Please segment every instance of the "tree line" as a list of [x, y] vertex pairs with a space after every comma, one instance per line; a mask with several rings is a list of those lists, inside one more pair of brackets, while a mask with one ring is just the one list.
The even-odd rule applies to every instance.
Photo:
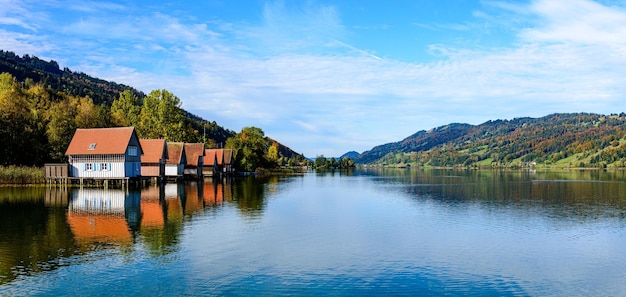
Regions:
[[92, 77], [82, 72], [74, 72], [67, 68], [60, 69], [58, 64], [55, 60], [46, 61], [34, 56], [25, 55], [21, 57], [12, 52], [0, 50], [0, 73], [5, 72], [11, 73], [17, 80], [26, 84], [39, 83], [46, 89], [55, 90], [70, 95], [80, 97], [88, 97], [92, 99], [95, 104], [105, 104], [110, 105], [122, 90], [128, 90], [141, 98], [145, 96], [144, 93], [126, 85], [119, 84]]
[[[376, 162], [380, 164], [411, 164], [437, 166], [491, 166], [504, 167], [516, 164], [530, 164], [559, 165], [565, 167], [623, 167], [626, 160], [626, 114], [598, 115], [600, 114], [577, 113], [575, 114], [555, 114], [536, 119], [522, 118], [509, 121], [490, 121], [477, 126], [467, 125], [457, 125], [455, 129], [443, 127], [437, 128], [432, 131], [419, 134], [416, 138], [408, 139], [394, 145], [396, 150], [387, 151], [385, 155]], [[411, 144], [412, 148], [417, 148], [419, 144], [427, 142], [439, 142], [438, 144], [423, 150], [409, 148], [404, 150], [402, 145]]]
[[154, 90], [144, 97], [131, 90], [125, 90], [109, 104], [105, 101], [97, 104], [90, 96], [76, 96], [44, 87], [42, 83], [34, 83], [31, 79], [20, 83], [11, 73], [0, 73], [0, 140], [3, 144], [0, 148], [0, 165], [40, 166], [48, 162], [65, 162], [64, 153], [77, 128], [96, 128], [126, 126], [134, 126], [139, 138], [163, 138], [168, 141], [198, 143], [205, 143], [207, 149], [225, 145], [236, 150], [236, 159], [243, 170], [253, 171], [257, 167], [270, 167], [297, 163], [305, 158], [295, 153], [287, 155], [283, 151], [292, 152], [274, 141], [266, 137], [260, 128], [252, 127], [245, 128], [239, 133], [221, 128], [214, 122], [205, 121], [184, 111], [179, 98], [165, 89]]
[[345, 157], [337, 159], [333, 157], [327, 158], [323, 155], [318, 155], [312, 165], [316, 169], [344, 169], [351, 168], [355, 167], [355, 162], [348, 157]]

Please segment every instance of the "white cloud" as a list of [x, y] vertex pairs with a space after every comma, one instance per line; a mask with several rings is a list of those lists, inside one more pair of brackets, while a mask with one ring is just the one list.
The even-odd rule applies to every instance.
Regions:
[[535, 1], [530, 8], [531, 12], [535, 13], [539, 19], [539, 26], [534, 28], [529, 28], [523, 32], [522, 38], [529, 41], [552, 42], [566, 42], [592, 44], [602, 43], [605, 44], [618, 44], [623, 45], [626, 40], [626, 11], [622, 8], [613, 6], [609, 7], [596, 2], [585, 0], [557, 1]]
[[[624, 111], [623, 99], [626, 89], [622, 72], [626, 65], [626, 12], [621, 8], [584, 0], [566, 1], [541, 1], [526, 4], [486, 1], [484, 9], [475, 11], [476, 22], [454, 26], [441, 23], [422, 25], [438, 30], [457, 30], [491, 28], [502, 25], [512, 34], [510, 43], [488, 48], [472, 43], [468, 45], [433, 44], [429, 47], [438, 60], [418, 63], [386, 59], [374, 54], [376, 48], [359, 48], [350, 44], [350, 31], [343, 25], [337, 8], [310, 4], [292, 7], [285, 3], [271, 3], [265, 6], [259, 22], [234, 23], [213, 19], [182, 18], [163, 12], [140, 13], [104, 2], [102, 10], [114, 10], [117, 14], [103, 15], [83, 9], [83, 16], [70, 19], [61, 27], [47, 29], [46, 13], [29, 7], [39, 18], [29, 18], [21, 13], [0, 14], [0, 47], [26, 54], [39, 54], [64, 62], [73, 69], [148, 91], [164, 87], [182, 99], [185, 108], [231, 129], [238, 130], [245, 126], [260, 126], [270, 136], [309, 156], [319, 155], [337, 156], [349, 150], [363, 151], [376, 145], [399, 140], [417, 131], [453, 122], [466, 122], [477, 124], [490, 119], [545, 115], [549, 113], [582, 111], [607, 113]], [[12, 24], [29, 23], [28, 33], [11, 31]]]
[[[619, 39], [620, 31], [615, 30], [603, 39], [605, 44], [573, 44], [549, 32], [562, 32], [570, 23], [554, 21], [551, 14], [542, 14], [536, 9], [544, 4], [536, 1], [530, 8], [546, 25], [523, 31], [516, 46], [483, 50], [443, 47], [443, 59], [433, 63], [410, 63], [376, 58], [348, 46], [330, 55], [305, 53], [297, 54], [280, 54], [258, 57], [223, 56], [213, 53], [201, 56], [191, 55], [195, 61], [200, 61], [194, 68], [195, 77], [200, 78], [199, 87], [194, 90], [200, 96], [215, 98], [216, 102], [228, 103], [226, 109], [218, 111], [207, 109], [224, 117], [239, 118], [268, 126], [270, 130], [265, 132], [283, 134], [285, 141], [296, 139], [313, 147], [323, 138], [336, 142], [339, 147], [359, 144], [359, 151], [384, 142], [399, 140], [420, 129], [426, 129], [451, 122], [466, 122], [479, 123], [488, 119], [524, 116], [540, 116], [553, 112], [573, 112], [577, 111], [612, 112], [619, 103], [625, 90], [620, 74], [626, 61], [618, 43], [606, 46], [610, 41]], [[289, 122], [290, 118], [298, 129], [286, 129], [273, 122]], [[307, 121], [292, 117], [294, 111], [311, 115]], [[587, 26], [598, 27], [592, 20], [605, 23], [606, 19], [591, 17]], [[202, 104], [195, 104], [196, 99], [191, 94], [193, 107], [202, 109]], [[303, 133], [316, 133], [305, 138], [297, 136]], [[334, 139], [329, 132], [334, 132], [341, 136]], [[339, 154], [341, 149], [335, 149], [330, 155]], [[315, 125], [310, 124], [311, 117], [316, 119]], [[589, 3], [579, 2], [584, 8]]]

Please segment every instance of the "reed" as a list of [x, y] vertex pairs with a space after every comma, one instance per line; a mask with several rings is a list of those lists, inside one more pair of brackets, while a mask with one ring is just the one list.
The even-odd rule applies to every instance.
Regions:
[[16, 166], [10, 165], [12, 166], [0, 166], [0, 184], [29, 184], [44, 183], [44, 173], [42, 168], [34, 167], [28, 167]]

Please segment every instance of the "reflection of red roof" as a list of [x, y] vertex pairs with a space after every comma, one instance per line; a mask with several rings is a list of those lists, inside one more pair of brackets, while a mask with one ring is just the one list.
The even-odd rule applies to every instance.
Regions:
[[203, 197], [205, 205], [210, 206], [221, 205], [224, 199], [223, 194], [223, 189], [222, 184], [218, 183], [217, 184], [211, 183], [204, 183], [203, 192]]
[[198, 211], [203, 209], [203, 204], [200, 198], [199, 194], [199, 185], [193, 183], [185, 185], [185, 203], [184, 214], [191, 214]]
[[[83, 129], [77, 129], [66, 151], [65, 155], [91, 155], [95, 154], [99, 155], [106, 154], [125, 154], [127, 148], [130, 142], [131, 138], [135, 132], [134, 127], [119, 127], [115, 128], [105, 128]], [[139, 148], [139, 152], [142, 153], [141, 148]]]
[[69, 212], [67, 216], [67, 221], [77, 242], [85, 244], [99, 242], [113, 242], [124, 245], [128, 245], [132, 244], [131, 234], [124, 216], [113, 216], [89, 214], [78, 214]]
[[187, 165], [194, 166], [198, 166], [200, 156], [204, 156], [205, 151], [203, 143], [185, 143], [184, 146], [186, 156], [187, 160]]
[[168, 155], [167, 164], [181, 164], [181, 161], [184, 154], [184, 147], [182, 142], [168, 142], [167, 145]]
[[163, 208], [159, 201], [146, 201], [142, 200], [140, 205], [142, 214], [141, 221], [141, 227], [160, 227], [164, 226], [164, 219], [165, 214], [164, 213]]
[[160, 187], [149, 187], [141, 190], [141, 198], [140, 207], [142, 215], [141, 218], [141, 227], [158, 228], [163, 228], [165, 221], [165, 214], [163, 208], [163, 206], [160, 201]]
[[167, 159], [167, 148], [166, 144], [165, 139], [140, 139], [140, 143], [144, 153], [141, 157], [141, 163], [159, 163], [161, 159]]

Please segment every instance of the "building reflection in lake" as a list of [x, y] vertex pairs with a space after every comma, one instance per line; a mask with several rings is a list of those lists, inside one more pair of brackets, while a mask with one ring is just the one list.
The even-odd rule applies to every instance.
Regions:
[[126, 191], [122, 189], [109, 189], [83, 188], [81, 189], [75, 189], [70, 192], [70, 201], [68, 209], [67, 220], [76, 241], [79, 245], [102, 243], [126, 246], [133, 243], [133, 238], [132, 234], [138, 230], [141, 216], [140, 211], [140, 196], [138, 191]]
[[185, 184], [185, 191], [184, 191], [186, 195], [184, 201], [184, 215], [188, 216], [200, 211], [204, 208], [202, 197], [203, 190], [202, 188], [204, 184], [203, 182], [194, 182]]
[[21, 276], [28, 276], [38, 272], [57, 269], [61, 265], [68, 265], [61, 259], [92, 252], [96, 248], [144, 248], [152, 257], [168, 254], [178, 249], [186, 219], [195, 216], [201, 216], [204, 210], [218, 211], [225, 203], [240, 203], [234, 198], [234, 188], [229, 181], [214, 181], [208, 180], [204, 182], [171, 184], [133, 189], [122, 189], [47, 187], [43, 188], [33, 187], [0, 188], [0, 285], [10, 282]]

